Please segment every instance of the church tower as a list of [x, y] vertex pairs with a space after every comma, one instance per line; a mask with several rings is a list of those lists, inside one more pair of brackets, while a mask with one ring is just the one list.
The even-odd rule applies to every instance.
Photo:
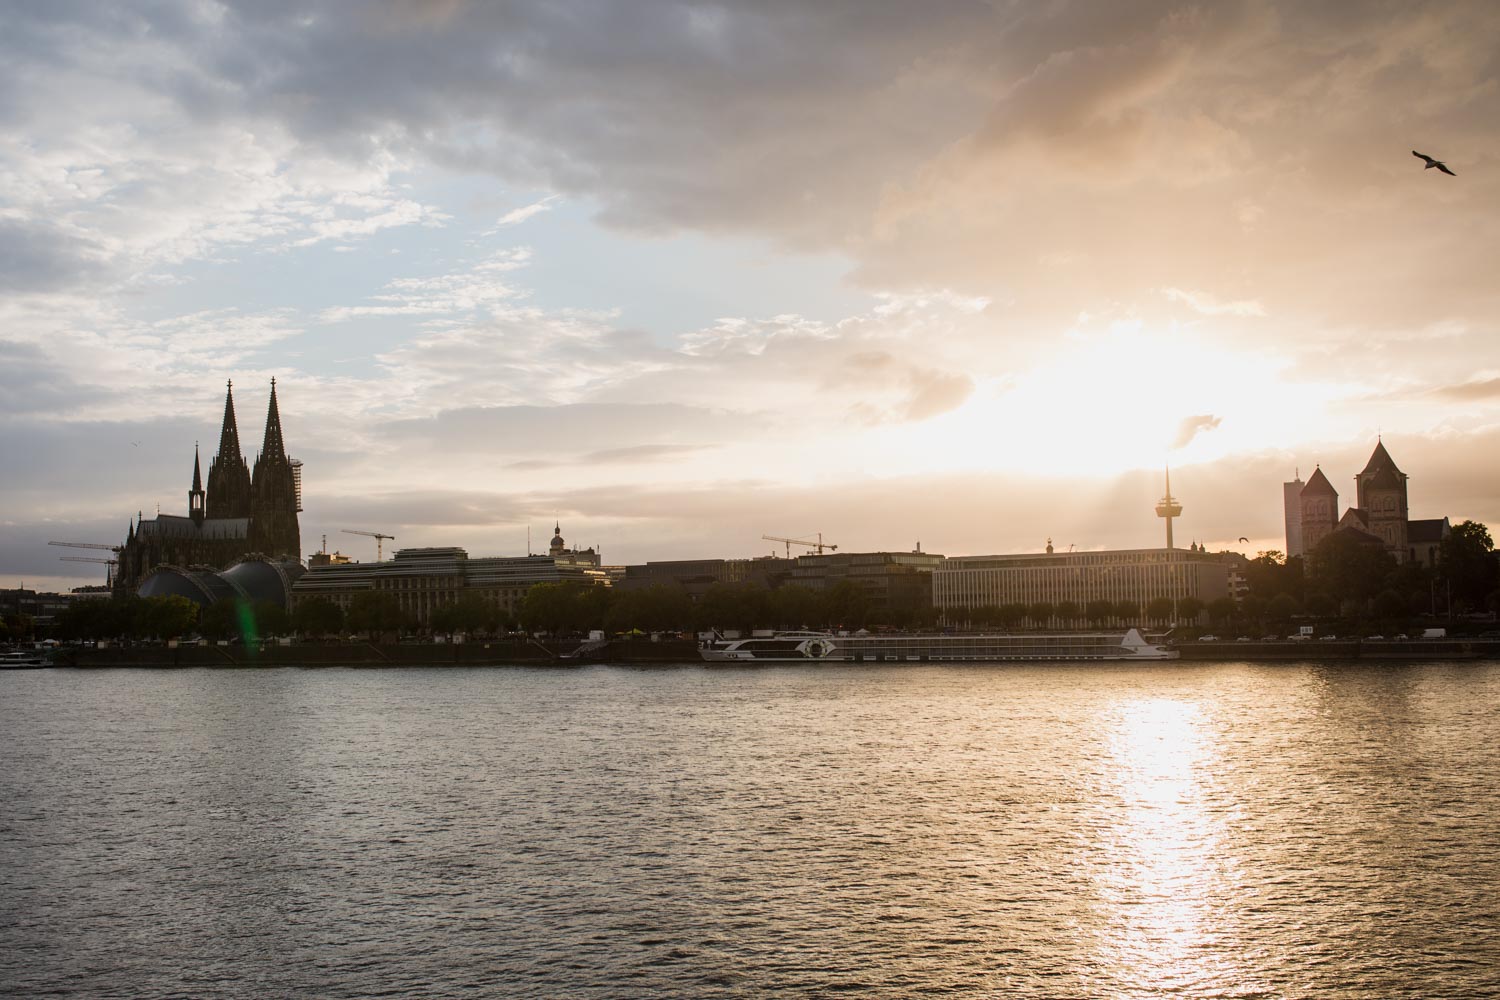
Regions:
[[1300, 493], [1302, 543], [1304, 553], [1311, 553], [1321, 541], [1333, 532], [1338, 523], [1338, 493], [1318, 466]]
[[1358, 506], [1364, 513], [1369, 532], [1382, 540], [1398, 562], [1405, 562], [1408, 549], [1408, 532], [1407, 477], [1396, 466], [1381, 442], [1377, 439], [1377, 445], [1363, 471], [1356, 476]]
[[301, 546], [298, 519], [298, 501], [294, 469], [285, 451], [276, 393], [275, 379], [273, 377], [262, 449], [255, 461], [251, 494], [251, 549], [273, 558], [299, 559]]
[[219, 449], [211, 464], [208, 477], [205, 513], [208, 518], [243, 518], [251, 515], [251, 481], [250, 472], [241, 452], [230, 380], [226, 394], [225, 409]]
[[192, 485], [188, 495], [189, 499], [189, 516], [196, 523], [201, 524], [206, 515], [205, 492], [202, 487], [202, 483], [199, 454], [196, 442]]

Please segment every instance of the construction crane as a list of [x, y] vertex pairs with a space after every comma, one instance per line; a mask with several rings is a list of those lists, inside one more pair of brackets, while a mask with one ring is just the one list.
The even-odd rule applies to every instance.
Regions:
[[111, 545], [96, 543], [86, 543], [55, 541], [49, 541], [47, 545], [76, 548], [113, 551], [118, 553], [124, 547], [117, 545]]
[[815, 549], [816, 554], [821, 555], [826, 547], [831, 551], [837, 551], [838, 545], [824, 542], [820, 531], [816, 540], [808, 540], [766, 535], [762, 535], [762, 539], [784, 543], [786, 550], [786, 557], [790, 559], [790, 545], [795, 544]]
[[[60, 561], [82, 562], [106, 564], [108, 568], [107, 570], [106, 585], [112, 585], [113, 581], [113, 573], [118, 562], [116, 559], [110, 559], [95, 557], [63, 556]], [[107, 546], [98, 546], [104, 548], [110, 548]]]
[[377, 540], [377, 562], [383, 561], [383, 540], [394, 540], [396, 536], [384, 533], [350, 529], [341, 529], [346, 533], [372, 537]]

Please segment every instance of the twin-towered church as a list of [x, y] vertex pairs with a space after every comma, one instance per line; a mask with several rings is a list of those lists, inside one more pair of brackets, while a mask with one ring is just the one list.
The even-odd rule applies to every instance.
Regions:
[[1433, 566], [1443, 538], [1450, 532], [1447, 518], [1413, 520], [1409, 518], [1407, 475], [1401, 472], [1379, 440], [1364, 469], [1356, 477], [1356, 505], [1340, 515], [1338, 493], [1319, 466], [1304, 485], [1299, 480], [1285, 484], [1288, 556], [1305, 555], [1336, 531], [1354, 532], [1356, 537], [1372, 545], [1379, 544], [1399, 562]]
[[242, 454], [231, 384], [228, 388], [218, 450], [210, 465], [205, 490], [196, 446], [187, 516], [160, 514], [149, 520], [139, 515], [130, 525], [120, 554], [116, 587], [131, 593], [158, 566], [223, 568], [253, 552], [271, 560], [299, 560], [300, 463], [287, 458], [274, 383], [272, 378], [263, 442], [252, 470]]

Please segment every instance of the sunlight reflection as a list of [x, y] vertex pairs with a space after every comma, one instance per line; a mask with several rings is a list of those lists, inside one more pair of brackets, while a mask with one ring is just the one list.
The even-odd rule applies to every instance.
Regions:
[[1216, 916], [1227, 888], [1221, 853], [1225, 816], [1212, 806], [1212, 779], [1218, 755], [1212, 732], [1196, 703], [1154, 699], [1118, 705], [1109, 722], [1104, 794], [1112, 806], [1105, 815], [1099, 846], [1107, 853], [1103, 864], [1094, 867], [1099, 892], [1107, 908], [1102, 957], [1107, 967], [1135, 987], [1161, 989], [1191, 989], [1241, 980], [1228, 950], [1215, 946], [1220, 930]]

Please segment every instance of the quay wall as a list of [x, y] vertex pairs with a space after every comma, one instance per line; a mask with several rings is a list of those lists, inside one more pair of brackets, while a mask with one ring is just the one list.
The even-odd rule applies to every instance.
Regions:
[[[405, 644], [362, 642], [255, 647], [233, 646], [147, 646], [65, 649], [57, 656], [56, 665], [88, 668], [127, 667], [371, 666], [573, 666], [602, 662], [632, 664], [694, 663], [700, 660], [696, 643], [690, 640], [648, 641], [615, 641], [575, 657], [579, 644], [502, 640], [488, 642]], [[1371, 661], [1500, 659], [1500, 639], [1453, 639], [1434, 640], [1228, 641], [1182, 643], [1179, 662], [1351, 660]]]

